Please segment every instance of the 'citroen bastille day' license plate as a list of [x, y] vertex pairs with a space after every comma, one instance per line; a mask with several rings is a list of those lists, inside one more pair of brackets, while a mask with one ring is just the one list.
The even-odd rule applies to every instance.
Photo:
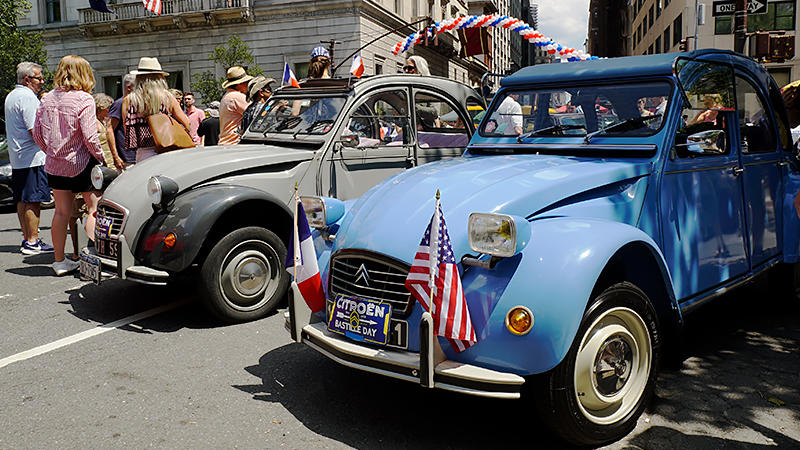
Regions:
[[387, 344], [391, 314], [391, 304], [368, 299], [347, 296], [338, 294], [330, 311], [328, 329], [332, 332], [344, 335], [354, 340], [383, 345]]

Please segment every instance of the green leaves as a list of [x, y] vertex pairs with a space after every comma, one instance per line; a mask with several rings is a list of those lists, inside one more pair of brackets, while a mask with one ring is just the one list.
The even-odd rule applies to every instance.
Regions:
[[[263, 75], [263, 71], [258, 65], [254, 65], [255, 59], [252, 55], [251, 51], [246, 43], [236, 35], [233, 35], [228, 38], [226, 44], [222, 44], [214, 48], [213, 52], [209, 54], [209, 60], [214, 62], [223, 68], [224, 71], [233, 66], [241, 66], [245, 68], [247, 73], [252, 76], [256, 76]], [[220, 87], [225, 80], [225, 77], [216, 78], [214, 71], [207, 70], [193, 76], [190, 85], [193, 92], [201, 97], [204, 104], [210, 103], [211, 101], [220, 100], [225, 91]]]
[[0, 0], [0, 104], [4, 103], [6, 95], [13, 89], [16, 82], [16, 67], [18, 63], [25, 61], [35, 62], [44, 66], [47, 55], [40, 33], [18, 29], [17, 20], [24, 17], [30, 8], [30, 3], [24, 0]]

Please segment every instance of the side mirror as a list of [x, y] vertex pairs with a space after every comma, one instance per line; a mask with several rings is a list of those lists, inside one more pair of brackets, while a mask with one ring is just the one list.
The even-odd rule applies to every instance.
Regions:
[[675, 146], [684, 146], [688, 152], [697, 155], [716, 155], [725, 154], [727, 150], [725, 145], [726, 139], [726, 135], [724, 130], [718, 130], [714, 129], [700, 132], [689, 135], [685, 144], [678, 144]]
[[359, 146], [360, 140], [358, 136], [354, 134], [350, 135], [341, 135], [340, 141], [343, 147], [354, 148]]

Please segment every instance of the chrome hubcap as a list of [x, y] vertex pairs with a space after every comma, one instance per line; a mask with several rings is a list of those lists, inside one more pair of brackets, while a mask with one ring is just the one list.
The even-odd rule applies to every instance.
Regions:
[[610, 396], [620, 391], [629, 378], [631, 371], [633, 352], [630, 345], [620, 337], [613, 337], [606, 340], [599, 352], [594, 367], [594, 387], [603, 395]]
[[220, 287], [226, 302], [231, 308], [241, 311], [251, 311], [257, 309], [272, 298], [279, 284], [282, 268], [277, 252], [265, 242], [258, 240], [240, 242], [226, 255], [221, 268], [219, 278]]

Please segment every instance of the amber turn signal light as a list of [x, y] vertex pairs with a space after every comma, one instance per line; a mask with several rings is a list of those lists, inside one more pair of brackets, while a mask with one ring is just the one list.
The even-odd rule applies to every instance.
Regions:
[[528, 333], [532, 327], [534, 322], [534, 317], [531, 311], [527, 308], [523, 306], [515, 306], [508, 311], [505, 322], [506, 326], [511, 333], [517, 335], [524, 335]]
[[164, 246], [167, 248], [173, 248], [176, 243], [177, 239], [176, 235], [174, 233], [170, 232], [164, 237]]

